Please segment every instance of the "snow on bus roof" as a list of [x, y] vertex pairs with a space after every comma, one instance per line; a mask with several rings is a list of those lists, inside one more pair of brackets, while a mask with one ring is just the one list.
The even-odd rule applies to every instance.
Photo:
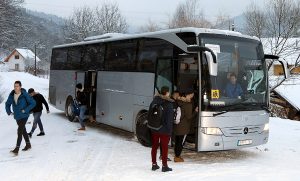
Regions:
[[72, 46], [89, 44], [112, 41], [129, 39], [136, 38], [145, 37], [154, 38], [159, 37], [159, 35], [171, 33], [189, 32], [193, 32], [197, 35], [201, 33], [206, 34], [217, 34], [230, 36], [234, 36], [238, 37], [251, 39], [260, 41], [257, 37], [250, 36], [241, 34], [240, 32], [231, 31], [227, 30], [211, 29], [201, 28], [189, 27], [185, 27], [187, 28], [182, 28], [172, 29], [162, 30], [154, 32], [148, 32], [136, 34], [129, 34], [113, 33], [109, 33], [101, 35], [96, 36], [88, 37], [83, 41], [74, 43], [59, 45], [52, 47], [55, 48], [59, 48], [68, 47]]

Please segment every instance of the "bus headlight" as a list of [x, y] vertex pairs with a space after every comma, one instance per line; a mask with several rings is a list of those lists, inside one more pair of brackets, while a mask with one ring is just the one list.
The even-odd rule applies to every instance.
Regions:
[[264, 131], [269, 131], [269, 123], [266, 123], [264, 127]]
[[201, 127], [201, 132], [208, 135], [223, 135], [222, 130], [221, 132], [220, 128], [215, 128], [203, 127], [202, 129]]

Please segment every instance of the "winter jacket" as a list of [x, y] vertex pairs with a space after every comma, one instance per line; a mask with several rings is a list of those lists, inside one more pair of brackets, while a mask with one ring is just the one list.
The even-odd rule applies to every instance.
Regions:
[[79, 89], [76, 94], [76, 100], [77, 100], [79, 105], [87, 105], [87, 101], [88, 103], [87, 98], [87, 93], [83, 91], [79, 91]]
[[177, 135], [188, 135], [194, 122], [196, 118], [196, 113], [193, 109], [193, 104], [190, 100], [189, 102], [185, 97], [179, 97], [177, 101], [178, 104], [181, 109], [181, 116], [179, 124], [175, 124], [174, 127], [174, 134]]
[[240, 84], [236, 84], [228, 83], [226, 86], [225, 91], [225, 95], [226, 93], [227, 97], [232, 98], [238, 98], [238, 96], [242, 96], [243, 92], [242, 88], [241, 88]]
[[152, 130], [154, 131], [152, 132], [157, 132], [163, 134], [172, 135], [174, 118], [174, 111], [173, 106], [174, 100], [173, 100], [170, 98], [162, 95], [159, 95], [155, 96], [151, 104], [162, 104], [163, 106], [163, 123], [162, 128], [161, 128], [157, 131]]
[[40, 112], [43, 110], [43, 105], [41, 104], [44, 104], [46, 108], [47, 111], [49, 111], [49, 107], [48, 104], [43, 96], [44, 95], [42, 95], [38, 93], [36, 93], [33, 97], [33, 98], [36, 102], [36, 105], [32, 110], [33, 113]]
[[11, 111], [11, 105], [13, 110], [14, 115], [14, 119], [18, 120], [16, 121], [26, 118], [30, 117], [29, 116], [30, 111], [35, 107], [36, 103], [34, 99], [27, 93], [25, 89], [22, 88], [21, 90], [21, 94], [18, 99], [17, 102], [17, 104], [15, 103], [14, 98], [15, 91], [13, 89], [9, 95], [5, 105], [6, 105], [6, 111], [9, 116], [12, 112]]

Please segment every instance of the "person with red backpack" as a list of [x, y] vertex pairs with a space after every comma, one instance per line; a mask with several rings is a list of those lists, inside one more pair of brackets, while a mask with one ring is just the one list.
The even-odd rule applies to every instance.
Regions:
[[162, 149], [162, 172], [172, 171], [172, 168], [168, 167], [167, 161], [168, 151], [168, 145], [170, 138], [172, 134], [174, 118], [174, 114], [173, 105], [174, 100], [169, 97], [170, 95], [169, 88], [165, 86], [161, 88], [161, 94], [155, 96], [150, 106], [148, 114], [148, 126], [151, 130], [152, 134], [152, 147], [151, 151], [152, 163], [152, 170], [154, 171], [160, 168], [156, 162], [157, 150], [160, 145]]

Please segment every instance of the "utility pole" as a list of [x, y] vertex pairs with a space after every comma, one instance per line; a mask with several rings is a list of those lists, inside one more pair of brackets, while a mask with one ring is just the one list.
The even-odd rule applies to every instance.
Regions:
[[36, 69], [36, 43], [35, 46], [35, 64], [34, 71], [34, 75], [37, 76]]

